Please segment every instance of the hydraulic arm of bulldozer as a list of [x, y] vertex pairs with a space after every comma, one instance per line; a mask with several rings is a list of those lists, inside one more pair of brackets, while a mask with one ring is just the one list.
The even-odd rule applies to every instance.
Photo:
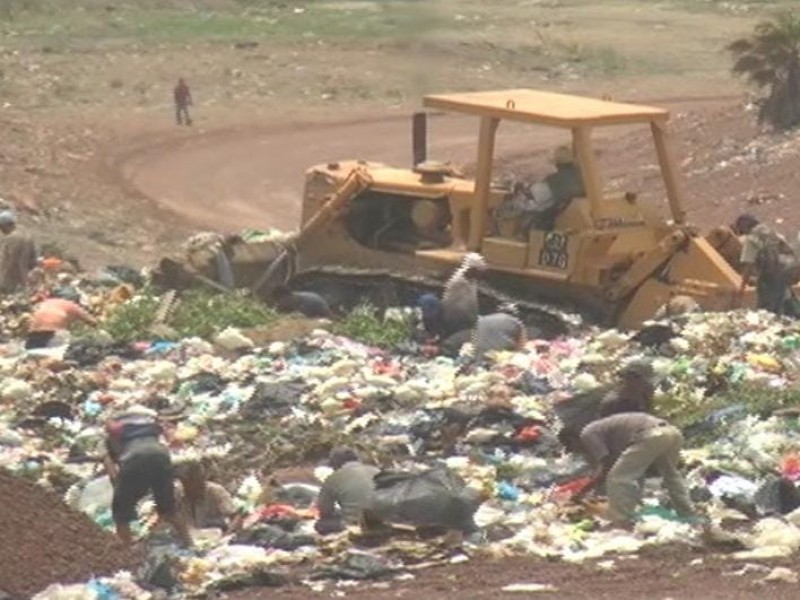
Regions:
[[344, 207], [354, 198], [369, 188], [373, 184], [373, 179], [365, 169], [355, 167], [339, 187], [325, 202], [320, 208], [302, 227], [295, 237], [291, 240], [280, 254], [269, 266], [265, 272], [252, 287], [252, 291], [256, 295], [263, 291], [268, 291], [281, 282], [275, 281], [279, 274], [282, 279], [284, 274], [290, 271], [287, 267], [295, 254], [301, 250], [304, 243], [323, 227], [333, 221]]
[[606, 291], [607, 299], [614, 301], [623, 298], [633, 291], [671, 257], [675, 254], [679, 247], [688, 240], [688, 233], [679, 230], [672, 233], [662, 239], [654, 249], [637, 260], [625, 274]]

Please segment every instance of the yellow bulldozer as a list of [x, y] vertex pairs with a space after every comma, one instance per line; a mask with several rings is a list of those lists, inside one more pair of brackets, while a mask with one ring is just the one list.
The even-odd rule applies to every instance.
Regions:
[[[247, 267], [246, 285], [266, 297], [276, 281], [322, 292], [345, 304], [369, 299], [377, 304], [413, 303], [414, 295], [441, 285], [467, 252], [481, 252], [490, 269], [481, 297], [487, 305], [509, 299], [517, 301], [530, 321], [535, 320], [547, 334], [563, 332], [562, 314], [550, 307], [565, 307], [598, 323], [633, 329], [649, 318], [674, 295], [690, 295], [706, 310], [727, 310], [742, 282], [736, 265], [740, 243], [729, 229], [722, 227], [704, 237], [685, 221], [679, 172], [671, 153], [667, 124], [670, 113], [662, 108], [525, 89], [425, 96], [426, 109], [474, 116], [478, 121], [475, 179], [466, 178], [444, 163], [427, 162], [424, 112], [414, 116], [414, 167], [403, 169], [366, 161], [335, 161], [307, 170], [300, 228], [287, 244], [269, 244], [263, 255]], [[660, 217], [638, 201], [637, 191], [607, 192], [592, 140], [599, 128], [639, 126], [650, 130], [665, 192], [669, 218]], [[527, 124], [560, 128], [571, 134], [571, 144], [559, 161], [565, 175], [559, 182], [559, 173], [529, 190], [515, 190], [495, 184], [495, 139], [501, 121], [521, 126]], [[739, 306], [755, 306], [755, 290], [746, 288]]]

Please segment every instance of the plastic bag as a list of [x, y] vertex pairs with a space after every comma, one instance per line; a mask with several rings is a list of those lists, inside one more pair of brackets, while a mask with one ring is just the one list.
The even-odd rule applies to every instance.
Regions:
[[432, 469], [419, 474], [386, 472], [378, 474], [375, 478], [375, 490], [370, 505], [365, 511], [366, 519], [419, 526], [442, 527], [472, 532], [475, 528], [473, 517], [480, 504], [477, 493], [467, 488], [465, 482], [457, 475], [448, 469]]
[[350, 552], [341, 563], [334, 565], [327, 565], [314, 570], [311, 579], [350, 579], [361, 580], [376, 579], [397, 573], [399, 569], [387, 564], [383, 558], [363, 552]]

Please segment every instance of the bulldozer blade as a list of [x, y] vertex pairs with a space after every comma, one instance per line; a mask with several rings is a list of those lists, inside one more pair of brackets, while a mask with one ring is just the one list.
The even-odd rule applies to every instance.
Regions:
[[294, 264], [293, 253], [287, 249], [283, 249], [279, 254], [269, 265], [265, 271], [254, 284], [251, 288], [253, 295], [257, 297], [262, 296], [267, 296], [278, 286], [287, 282], [292, 276], [294, 269]]
[[427, 113], [421, 112], [413, 114], [412, 127], [412, 139], [413, 167], [427, 161]]

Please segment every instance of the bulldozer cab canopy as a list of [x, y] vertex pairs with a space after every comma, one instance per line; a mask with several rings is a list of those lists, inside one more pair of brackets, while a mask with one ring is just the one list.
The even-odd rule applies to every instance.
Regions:
[[498, 119], [519, 121], [568, 128], [588, 126], [646, 123], [655, 120], [666, 120], [669, 115], [667, 110], [655, 107], [609, 101], [599, 99], [525, 89], [437, 95], [429, 95], [424, 98], [424, 106], [448, 111]]
[[429, 95], [423, 98], [424, 107], [477, 116], [480, 121], [474, 195], [471, 213], [467, 246], [471, 250], [479, 250], [485, 229], [491, 184], [496, 132], [500, 121], [507, 120], [570, 129], [575, 158], [580, 170], [592, 218], [596, 221], [601, 215], [601, 205], [604, 196], [602, 176], [592, 148], [592, 130], [599, 126], [644, 124], [650, 127], [672, 218], [675, 223], [683, 223], [685, 217], [677, 171], [672, 158], [666, 134], [667, 110], [656, 107], [616, 102], [608, 100], [524, 89]]

